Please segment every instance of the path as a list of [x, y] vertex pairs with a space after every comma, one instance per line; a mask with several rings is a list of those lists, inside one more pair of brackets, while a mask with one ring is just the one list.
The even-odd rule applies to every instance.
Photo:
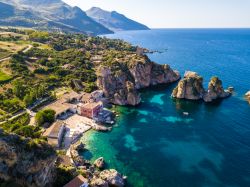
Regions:
[[[29, 44], [27, 48], [23, 49], [22, 52], [25, 53], [29, 51], [29, 50], [33, 48], [33, 46]], [[7, 61], [5, 60], [10, 60], [11, 56], [7, 57], [6, 57], [2, 59], [0, 59], [0, 62]]]

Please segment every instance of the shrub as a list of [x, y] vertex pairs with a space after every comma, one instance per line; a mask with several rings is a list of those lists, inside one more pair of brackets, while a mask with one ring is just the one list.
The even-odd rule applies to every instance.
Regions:
[[45, 123], [50, 123], [50, 124], [54, 122], [55, 118], [55, 114], [57, 113], [53, 110], [49, 109], [44, 109], [46, 110], [42, 110], [37, 113], [35, 117], [36, 123], [39, 126], [43, 125]]

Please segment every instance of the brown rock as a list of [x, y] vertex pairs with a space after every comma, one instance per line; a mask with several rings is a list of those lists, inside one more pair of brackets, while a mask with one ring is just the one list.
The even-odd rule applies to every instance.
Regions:
[[172, 93], [172, 97], [182, 99], [197, 100], [202, 99], [203, 95], [205, 92], [204, 88], [203, 87], [203, 78], [196, 73], [197, 72], [186, 71], [183, 79], [179, 81], [178, 86], [174, 89]]
[[104, 168], [105, 162], [104, 163], [104, 159], [105, 158], [101, 157], [99, 158], [96, 160], [95, 160], [94, 164], [97, 168], [101, 169]]
[[109, 169], [111, 170], [105, 170], [100, 173], [99, 177], [103, 180], [107, 181], [109, 185], [109, 186], [116, 187], [123, 187], [125, 186], [125, 182], [123, 176], [115, 170], [113, 169]]
[[222, 81], [217, 77], [212, 77], [210, 81], [208, 86], [208, 90], [204, 96], [203, 98], [205, 102], [212, 102], [212, 101], [217, 99], [220, 98], [225, 98], [230, 96], [231, 94], [228, 90], [224, 90], [222, 85]]
[[134, 106], [139, 104], [141, 100], [139, 92], [136, 90], [154, 85], [169, 83], [176, 81], [181, 77], [178, 72], [174, 71], [167, 65], [160, 65], [150, 61], [145, 55], [138, 60], [134, 59], [126, 63], [118, 62], [114, 64], [110, 67], [102, 66], [98, 68], [97, 75], [97, 84], [99, 88], [103, 90], [105, 97], [109, 98], [112, 103], [120, 105], [132, 105]]

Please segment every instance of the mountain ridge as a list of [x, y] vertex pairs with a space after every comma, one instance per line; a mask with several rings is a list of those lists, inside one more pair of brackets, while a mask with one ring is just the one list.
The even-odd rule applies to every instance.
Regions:
[[98, 7], [93, 7], [86, 11], [86, 13], [87, 15], [97, 22], [103, 25], [109, 29], [113, 31], [135, 30], [149, 30], [149, 28], [147, 26], [128, 18], [124, 15], [119, 13], [116, 11], [110, 11], [104, 10]]
[[97, 35], [100, 34], [109, 34], [113, 32], [104, 26], [99, 23], [88, 17], [86, 13], [78, 7], [72, 7], [60, 0], [23, 0], [0, 0], [0, 10], [5, 13], [0, 15], [0, 25], [5, 26], [23, 26], [37, 28], [41, 29], [58, 30], [68, 32], [78, 32]]

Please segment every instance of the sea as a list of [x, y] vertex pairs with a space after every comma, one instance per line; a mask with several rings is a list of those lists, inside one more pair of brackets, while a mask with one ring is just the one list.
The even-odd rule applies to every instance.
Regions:
[[[109, 38], [122, 39], [135, 45], [141, 46], [160, 53], [147, 54], [151, 60], [161, 64], [168, 64], [183, 75], [186, 70], [198, 72], [204, 79], [204, 87], [207, 88], [211, 76], [217, 76], [222, 80], [224, 88], [233, 86], [235, 90], [232, 97], [207, 104], [201, 101], [195, 101], [179, 100], [171, 98], [171, 92], [177, 84], [163, 85], [141, 90], [142, 102], [138, 107], [115, 107], [119, 112], [119, 116], [113, 130], [108, 133], [103, 133], [91, 131], [83, 136], [83, 140], [89, 150], [81, 154], [92, 161], [102, 156], [105, 160], [107, 168], [115, 168], [127, 177], [127, 187], [250, 187], [250, 104], [245, 100], [244, 95], [250, 88], [250, 29], [157, 29], [146, 31], [128, 31], [104, 36]], [[182, 113], [188, 112], [189, 116]]]

